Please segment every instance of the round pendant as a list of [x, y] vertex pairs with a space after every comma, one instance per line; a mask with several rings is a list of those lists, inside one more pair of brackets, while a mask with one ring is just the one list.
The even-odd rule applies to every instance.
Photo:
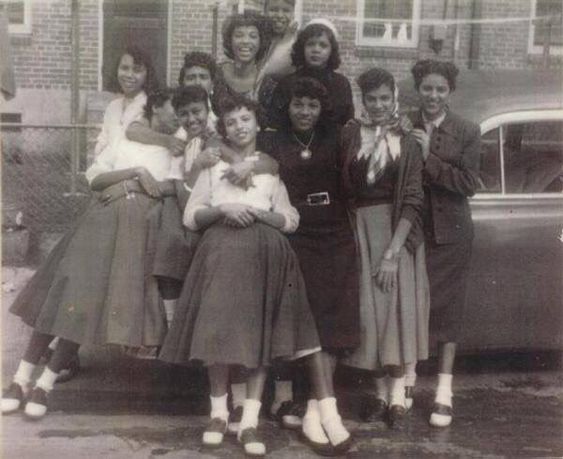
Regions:
[[300, 156], [303, 160], [307, 160], [311, 158], [312, 154], [312, 152], [308, 149], [303, 149], [305, 150], [301, 151]]

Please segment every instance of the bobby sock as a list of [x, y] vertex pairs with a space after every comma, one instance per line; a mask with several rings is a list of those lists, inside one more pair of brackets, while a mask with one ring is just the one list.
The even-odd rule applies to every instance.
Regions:
[[390, 378], [390, 386], [389, 388], [390, 392], [390, 396], [389, 405], [397, 405], [405, 407], [405, 376], [398, 378]]
[[227, 395], [226, 393], [222, 396], [216, 397], [210, 396], [211, 402], [211, 411], [210, 416], [213, 420], [213, 418], [219, 418], [227, 422], [229, 414], [227, 406]]
[[304, 433], [312, 442], [328, 444], [329, 441], [322, 427], [318, 401], [314, 399], [310, 399], [307, 403], [307, 409], [303, 419], [303, 423], [302, 427]]
[[407, 363], [405, 366], [405, 386], [409, 386], [414, 387], [415, 385], [417, 376], [416, 371], [416, 362], [411, 362], [413, 363]]
[[322, 426], [323, 426], [329, 439], [331, 444], [335, 446], [347, 440], [350, 436], [349, 432], [346, 429], [343, 424], [337, 408], [335, 397], [327, 397], [318, 402]]
[[171, 324], [176, 306], [177, 301], [176, 299], [172, 300], [168, 299], [169, 300], [163, 300], [165, 311], [165, 313], [168, 326], [169, 325]]
[[13, 379], [13, 382], [19, 384], [25, 392], [30, 382], [31, 377], [36, 365], [28, 362], [22, 359], [19, 364], [16, 372]]
[[379, 399], [384, 400], [387, 404], [389, 400], [388, 393], [388, 380], [387, 376], [383, 376], [381, 377], [374, 377], [374, 379], [376, 390], [376, 398]]
[[452, 388], [452, 380], [453, 376], [450, 374], [439, 373], [438, 376], [438, 386], [436, 392], [435, 402], [438, 403], [449, 406], [452, 406], [452, 395], [453, 397]]
[[239, 435], [244, 429], [252, 427], [256, 428], [258, 425], [258, 418], [261, 406], [261, 402], [257, 400], [249, 399], [245, 399], [243, 407], [243, 413], [239, 428]]
[[45, 367], [40, 377], [36, 382], [36, 387], [40, 388], [48, 392], [49, 392], [53, 389], [55, 381], [58, 375], [59, 374], [53, 371], [48, 367]]

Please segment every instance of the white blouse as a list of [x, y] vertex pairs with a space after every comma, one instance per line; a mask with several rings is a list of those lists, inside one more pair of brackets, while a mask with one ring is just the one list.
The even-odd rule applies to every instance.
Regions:
[[102, 129], [97, 139], [95, 150], [95, 154], [98, 155], [107, 148], [111, 147], [114, 143], [125, 137], [125, 132], [127, 128], [132, 122], [140, 119], [143, 115], [143, 111], [148, 96], [142, 91], [133, 98], [127, 106], [124, 105], [125, 99], [123, 96], [117, 98], [111, 101], [105, 110]]
[[[278, 176], [267, 174], [254, 175], [253, 180], [253, 186], [246, 189], [233, 185], [228, 180], [220, 178], [230, 165], [220, 160], [215, 166], [202, 170], [198, 177], [185, 209], [183, 221], [185, 226], [194, 231], [199, 229], [195, 217], [196, 211], [209, 207], [214, 207], [228, 203], [236, 203], [249, 205], [264, 211], [271, 211], [284, 215], [285, 223], [281, 232], [292, 233], [297, 229], [299, 222], [299, 215], [297, 211], [290, 203], [286, 187]], [[258, 160], [258, 154], [244, 159], [248, 161], [254, 161]]]

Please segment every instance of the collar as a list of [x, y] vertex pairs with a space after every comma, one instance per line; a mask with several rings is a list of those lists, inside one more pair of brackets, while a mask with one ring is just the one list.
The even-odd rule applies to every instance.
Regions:
[[441, 115], [437, 118], [433, 120], [427, 120], [424, 114], [425, 113], [421, 113], [423, 122], [425, 126], [431, 124], [436, 128], [440, 126], [446, 117], [447, 113], [447, 111]]

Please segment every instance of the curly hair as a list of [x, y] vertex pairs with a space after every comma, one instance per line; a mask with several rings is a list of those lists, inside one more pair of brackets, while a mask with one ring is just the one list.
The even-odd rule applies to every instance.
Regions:
[[270, 46], [273, 33], [272, 28], [272, 23], [271, 19], [264, 16], [257, 12], [249, 10], [241, 14], [236, 14], [229, 17], [225, 20], [222, 31], [223, 46], [225, 55], [229, 58], [234, 60], [234, 54], [232, 46], [232, 37], [235, 29], [241, 27], [247, 27], [254, 26], [258, 30], [259, 38], [259, 48], [256, 55], [256, 61], [260, 61], [267, 52]]
[[217, 108], [218, 112], [217, 131], [225, 140], [227, 136], [224, 120], [226, 115], [234, 111], [242, 108], [246, 108], [255, 114], [258, 125], [261, 126], [263, 117], [260, 106], [257, 102], [250, 99], [239, 94], [233, 93], [228, 95], [220, 101]]
[[185, 53], [184, 62], [179, 75], [178, 82], [181, 87], [183, 84], [186, 71], [192, 67], [197, 66], [208, 70], [212, 81], [214, 83], [217, 76], [218, 69], [215, 61], [213, 57], [209, 54], [203, 52], [197, 51]]
[[199, 86], [179, 86], [175, 91], [172, 100], [172, 106], [176, 112], [180, 107], [183, 107], [191, 103], [197, 103], [199, 102], [204, 103], [205, 107], [209, 110], [209, 105], [207, 91]]
[[381, 68], [372, 68], [360, 74], [356, 81], [361, 90], [362, 98], [367, 93], [384, 85], [388, 86], [393, 94], [395, 91], [396, 85], [395, 80], [392, 74], [386, 70]]
[[459, 70], [455, 64], [451, 62], [434, 60], [433, 59], [419, 60], [411, 69], [411, 73], [414, 79], [415, 89], [418, 91], [424, 77], [430, 74], [437, 74], [443, 76], [447, 81], [451, 92], [455, 91], [457, 77]]
[[172, 100], [175, 94], [175, 90], [170, 88], [165, 88], [159, 89], [153, 91], [148, 94], [146, 105], [144, 107], [144, 117], [151, 121], [154, 113], [154, 109], [157, 108], [162, 107], [168, 100]]
[[289, 107], [293, 98], [298, 98], [307, 97], [311, 99], [315, 99], [319, 101], [321, 105], [321, 113], [317, 122], [317, 126], [325, 126], [328, 122], [327, 113], [331, 107], [331, 102], [327, 90], [324, 85], [315, 78], [307, 77], [300, 77], [292, 80], [289, 84], [287, 90], [288, 99], [281, 111], [284, 115], [284, 121], [287, 128], [291, 127], [291, 121], [289, 115]]
[[326, 26], [322, 24], [312, 24], [307, 26], [298, 34], [297, 39], [293, 46], [291, 57], [293, 65], [297, 68], [306, 67], [307, 63], [305, 59], [305, 55], [304, 51], [306, 42], [311, 38], [315, 38], [325, 34], [328, 38], [331, 45], [331, 53], [327, 62], [326, 67], [327, 70], [335, 70], [340, 66], [341, 62], [338, 42], [335, 37], [333, 32]]
[[143, 50], [135, 46], [127, 46], [119, 55], [119, 57], [114, 67], [113, 72], [109, 77], [108, 87], [108, 91], [120, 93], [122, 90], [118, 80], [118, 68], [124, 55], [130, 55], [133, 59], [134, 64], [144, 66], [146, 70], [146, 77], [142, 88], [147, 94], [153, 92], [159, 88], [159, 83], [157, 79], [150, 55]]

